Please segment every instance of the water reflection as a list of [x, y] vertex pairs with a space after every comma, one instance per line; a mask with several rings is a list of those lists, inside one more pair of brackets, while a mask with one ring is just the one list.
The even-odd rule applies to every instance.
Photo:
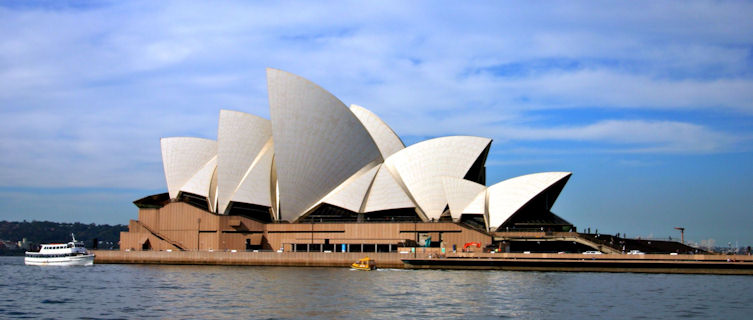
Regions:
[[745, 318], [753, 309], [753, 277], [738, 276], [519, 272], [487, 271], [384, 270], [367, 272], [338, 268], [114, 265], [100, 265], [84, 268], [23, 267], [23, 260], [16, 257], [0, 257], [0, 267], [5, 277], [0, 286], [0, 318], [70, 318], [81, 317], [104, 318], [216, 318], [295, 319], [367, 318], [378, 319], [407, 318], [429, 319], [442, 318], [667, 318], [688, 317]]

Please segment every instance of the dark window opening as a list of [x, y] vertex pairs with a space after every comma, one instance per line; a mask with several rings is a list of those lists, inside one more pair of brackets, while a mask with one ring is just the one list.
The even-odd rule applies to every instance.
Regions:
[[477, 214], [463, 214], [460, 218], [460, 223], [473, 229], [484, 231], [486, 231], [486, 224], [483, 215]]
[[308, 215], [299, 221], [302, 222], [358, 222], [358, 214], [349, 210], [328, 204], [322, 204], [316, 209]]
[[486, 173], [485, 162], [487, 158], [489, 150], [491, 144], [489, 144], [479, 156], [466, 174], [464, 178], [466, 180], [472, 181], [480, 184], [485, 185]]
[[178, 197], [178, 201], [184, 202], [195, 207], [208, 212], [209, 205], [206, 197], [190, 193], [185, 192], [181, 192]]
[[137, 200], [133, 202], [137, 207], [142, 208], [161, 208], [170, 202], [170, 198], [168, 193], [157, 194], [148, 196]]
[[503, 224], [496, 231], [543, 231], [547, 232], [562, 231], [568, 231], [572, 229], [573, 225], [550, 211], [553, 204], [569, 178], [566, 178], [559, 181], [527, 203], [516, 212]]
[[270, 212], [270, 207], [246, 203], [238, 202], [231, 202], [228, 207], [226, 211], [227, 215], [242, 216], [254, 220], [265, 223], [269, 223], [273, 221], [272, 216]]
[[398, 209], [394, 209], [378, 211], [370, 212], [364, 214], [365, 218], [365, 222], [420, 222], [421, 220], [416, 212], [414, 208], [400, 208]]

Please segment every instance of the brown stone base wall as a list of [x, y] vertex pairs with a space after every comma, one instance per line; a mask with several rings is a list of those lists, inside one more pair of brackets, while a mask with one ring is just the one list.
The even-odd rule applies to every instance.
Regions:
[[95, 264], [107, 264], [111, 263], [122, 264], [177, 264], [200, 265], [237, 265], [260, 266], [289, 266], [348, 267], [357, 260], [367, 256], [375, 260], [379, 268], [403, 268], [402, 258], [406, 258], [407, 254], [391, 253], [320, 253], [286, 252], [282, 253], [272, 252], [236, 252], [176, 251], [171, 252], [161, 251], [113, 251], [101, 250], [95, 252]]

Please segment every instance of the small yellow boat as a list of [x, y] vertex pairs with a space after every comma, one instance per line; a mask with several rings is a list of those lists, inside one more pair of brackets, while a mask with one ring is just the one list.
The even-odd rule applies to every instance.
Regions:
[[360, 259], [352, 264], [351, 267], [354, 269], [359, 270], [363, 270], [368, 271], [377, 269], [375, 260], [370, 259], [369, 257], [365, 257], [365, 258]]

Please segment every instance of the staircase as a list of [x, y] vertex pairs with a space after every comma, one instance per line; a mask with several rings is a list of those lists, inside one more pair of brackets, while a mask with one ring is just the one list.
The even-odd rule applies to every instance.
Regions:
[[181, 251], [186, 251], [186, 248], [180, 243], [176, 241], [172, 240], [157, 232], [156, 232], [144, 224], [137, 220], [131, 220], [148, 231], [153, 235], [159, 239], [168, 243], [173, 246], [177, 249]]
[[622, 253], [621, 250], [605, 241], [601, 241], [597, 238], [587, 237], [576, 232], [496, 232], [492, 235], [495, 241], [513, 241], [523, 239], [542, 241], [559, 241], [576, 242], [602, 252], [605, 253]]

